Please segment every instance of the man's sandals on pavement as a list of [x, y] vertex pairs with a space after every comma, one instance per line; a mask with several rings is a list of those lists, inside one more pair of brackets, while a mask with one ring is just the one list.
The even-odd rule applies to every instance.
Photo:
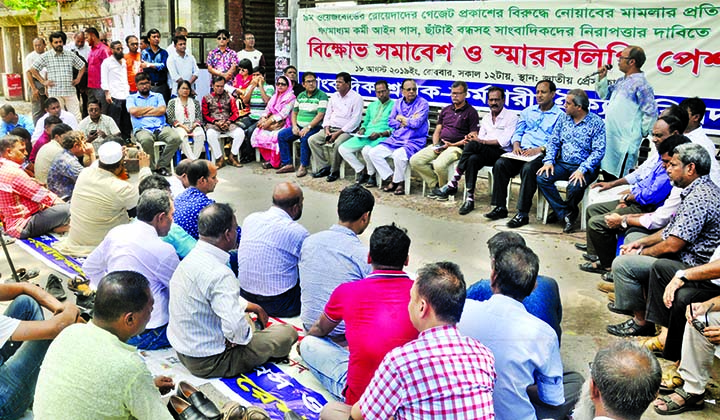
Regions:
[[[682, 388], [676, 388], [673, 394], [658, 397], [653, 405], [655, 412], [661, 415], [674, 415], [689, 411], [696, 411], [704, 409], [704, 401], [705, 393], [699, 394], [689, 394]], [[680, 405], [672, 399], [672, 395], [677, 395], [684, 400], [684, 404]], [[665, 405], [665, 409], [660, 409], [658, 406], [658, 402]]]

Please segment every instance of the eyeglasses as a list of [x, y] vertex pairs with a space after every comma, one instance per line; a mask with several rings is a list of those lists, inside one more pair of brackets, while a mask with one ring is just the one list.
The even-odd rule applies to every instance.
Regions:
[[288, 86], [288, 84], [283, 82], [277, 82], [276, 85], [279, 86]]
[[129, 43], [129, 46], [136, 46], [139, 44], [136, 42], [134, 43]]
[[618, 56], [618, 60], [629, 60], [632, 58], [628, 56], [627, 57], [625, 56]]
[[316, 80], [314, 79], [312, 80], [305, 80], [304, 83], [312, 84], [316, 83]]
[[229, 38], [222, 36], [218, 37], [217, 36], [217, 40], [226, 40]]
[[413, 87], [411, 88], [405, 88], [402, 90], [409, 91], [417, 91], [417, 88]]

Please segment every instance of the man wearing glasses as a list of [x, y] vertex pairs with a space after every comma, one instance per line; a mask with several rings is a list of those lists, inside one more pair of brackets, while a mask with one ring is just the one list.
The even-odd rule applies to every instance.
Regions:
[[653, 91], [644, 74], [640, 69], [644, 63], [646, 58], [643, 49], [637, 46], [627, 46], [618, 57], [618, 69], [625, 74], [610, 87], [606, 77], [608, 69], [603, 65], [598, 71], [598, 81], [596, 85], [596, 92], [601, 99], [610, 99], [605, 109], [606, 115], [605, 121], [607, 133], [607, 150], [601, 165], [604, 181], [611, 181], [615, 179], [624, 177], [636, 165], [640, 145], [643, 138], [649, 135], [657, 116], [657, 108]]
[[216, 34], [218, 47], [209, 53], [206, 61], [208, 72], [213, 76], [222, 76], [228, 84], [232, 85], [233, 78], [237, 70], [238, 57], [235, 51], [227, 47], [229, 41], [230, 35], [228, 31], [224, 29], [219, 29]]

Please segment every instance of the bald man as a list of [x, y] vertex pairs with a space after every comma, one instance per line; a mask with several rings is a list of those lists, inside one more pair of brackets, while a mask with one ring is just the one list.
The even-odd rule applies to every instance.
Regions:
[[282, 317], [292, 317], [300, 314], [300, 290], [298, 272], [298, 265], [302, 243], [309, 235], [308, 231], [296, 221], [301, 218], [303, 207], [303, 192], [297, 184], [288, 182], [279, 184], [274, 187], [272, 199], [273, 204], [267, 211], [254, 213], [248, 216], [243, 223], [243, 233], [238, 249], [238, 278], [240, 282], [242, 297], [258, 304], [271, 316]]

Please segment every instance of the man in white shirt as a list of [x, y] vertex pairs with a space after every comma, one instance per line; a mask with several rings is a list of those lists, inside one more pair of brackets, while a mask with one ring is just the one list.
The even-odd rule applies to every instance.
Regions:
[[168, 56], [167, 65], [171, 87], [172, 95], [177, 96], [177, 87], [179, 82], [185, 80], [189, 81], [194, 90], [196, 81], [199, 75], [199, 69], [196, 60], [193, 55], [187, 52], [187, 37], [180, 35], [174, 38], [175, 53]]
[[[32, 115], [34, 124], [44, 114], [43, 105], [47, 97], [45, 86], [41, 82], [39, 79], [35, 79], [30, 71], [34, 64], [45, 51], [46, 49], [46, 44], [44, 39], [38, 37], [33, 40], [33, 51], [26, 56], [25, 61], [25, 75], [32, 94], [31, 98], [32, 106]], [[44, 68], [39, 71], [42, 78], [47, 78], [47, 70]]]
[[[0, 387], [4, 390], [0, 395], [0, 418], [21, 418], [32, 402], [40, 366], [51, 342], [64, 328], [78, 321], [80, 312], [74, 304], [68, 302], [64, 304], [36, 285], [29, 283], [1, 283], [0, 288], [0, 301], [10, 302], [3, 315], [0, 315], [0, 346], [2, 350], [0, 358]], [[43, 312], [44, 307], [54, 314], [52, 318], [45, 320]]]
[[241, 296], [238, 282], [228, 265], [229, 253], [235, 246], [237, 239], [237, 221], [229, 204], [213, 203], [202, 210], [198, 216], [199, 242], [178, 266], [170, 281], [171, 290], [169, 307], [170, 319], [167, 332], [168, 338], [183, 365], [196, 377], [233, 377], [247, 372], [272, 359], [285, 358], [298, 337], [293, 327], [286, 324], [274, 325], [256, 332], [249, 322], [246, 312], [255, 313], [261, 326], [267, 325], [268, 315], [259, 305], [247, 301]]
[[237, 52], [238, 62], [245, 58], [251, 61], [253, 68], [260, 66], [266, 67], [266, 64], [264, 56], [260, 50], [255, 49], [255, 39], [254, 34], [249, 32], [245, 32], [243, 36], [244, 45], [244, 49]]
[[107, 115], [102, 114], [101, 110], [101, 106], [96, 97], [90, 97], [88, 103], [88, 116], [80, 122], [78, 129], [84, 132], [87, 137], [88, 142], [91, 143], [96, 150], [104, 143], [106, 138], [110, 136], [116, 136], [120, 134], [120, 130], [117, 125], [114, 119]]
[[716, 185], [720, 186], [720, 165], [715, 158], [718, 152], [713, 141], [709, 139], [705, 131], [701, 125], [702, 120], [706, 112], [706, 106], [703, 100], [697, 97], [687, 98], [680, 102], [679, 107], [688, 112], [689, 116], [688, 124], [685, 130], [684, 135], [690, 139], [694, 143], [703, 146], [713, 158], [711, 162], [710, 178]]
[[137, 220], [128, 224], [118, 226], [109, 231], [102, 243], [89, 255], [83, 265], [83, 270], [90, 281], [90, 287], [96, 289], [104, 276], [113, 271], [133, 271], [142, 274], [148, 279], [152, 295], [155, 302], [149, 322], [143, 332], [126, 342], [141, 349], [152, 350], [171, 346], [167, 340], [166, 331], [169, 319], [168, 308], [170, 279], [179, 263], [174, 247], [160, 239], [168, 234], [173, 221], [173, 202], [168, 192], [157, 189], [150, 189], [141, 194], [137, 207]]
[[[313, 174], [314, 179], [325, 176], [328, 182], [333, 182], [339, 178], [339, 169], [342, 159], [338, 149], [345, 141], [349, 140], [352, 133], [356, 131], [362, 120], [363, 106], [363, 99], [359, 94], [351, 89], [351, 75], [346, 72], [340, 72], [336, 78], [336, 92], [330, 96], [322, 124], [324, 129], [311, 136], [308, 140], [314, 162], [314, 167], [318, 171]], [[328, 149], [326, 145], [333, 145]]]
[[122, 42], [118, 41], [113, 41], [110, 45], [112, 55], [105, 59], [101, 66], [101, 87], [104, 92], [107, 105], [107, 115], [116, 122], [120, 130], [123, 139], [127, 139], [131, 137], [132, 128], [130, 117], [126, 107], [126, 100], [130, 92], [130, 87], [128, 82], [126, 62], [124, 58]]
[[31, 139], [33, 146], [42, 135], [44, 131], [44, 127], [45, 119], [50, 116], [59, 117], [62, 122], [74, 129], [78, 129], [78, 121], [75, 116], [71, 113], [62, 109], [59, 100], [53, 97], [49, 97], [45, 102], [45, 109], [46, 113], [40, 118], [36, 124]]
[[171, 38], [171, 42], [165, 49], [167, 52], [169, 57], [176, 54], [176, 42], [175, 37], [182, 36], [187, 38], [188, 33], [187, 28], [180, 26], [175, 28], [173, 37]]

